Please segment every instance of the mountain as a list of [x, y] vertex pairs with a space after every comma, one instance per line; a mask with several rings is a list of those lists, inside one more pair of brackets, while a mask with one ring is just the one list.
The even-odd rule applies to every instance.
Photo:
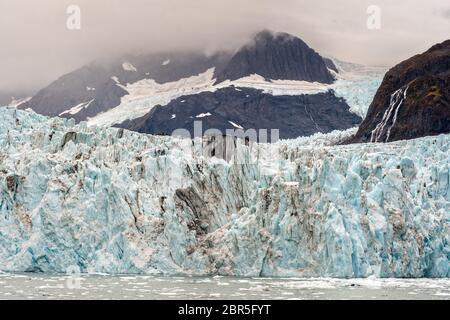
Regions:
[[[155, 134], [170, 134], [174, 127], [192, 129], [192, 119], [197, 119], [198, 115], [215, 109], [212, 115], [201, 119], [206, 127], [216, 127], [226, 130], [232, 122], [246, 128], [279, 129], [282, 137], [289, 138], [353, 127], [361, 121], [366, 109], [366, 99], [372, 99], [372, 87], [378, 84], [378, 73], [373, 77], [364, 70], [350, 80], [345, 79], [347, 74], [336, 60], [322, 57], [297, 37], [287, 34], [264, 31], [255, 35], [253, 39], [233, 54], [224, 52], [209, 55], [194, 53], [158, 53], [136, 56], [125, 56], [105, 62], [94, 62], [62, 77], [38, 93], [29, 101], [21, 105], [21, 109], [30, 108], [43, 115], [73, 118], [77, 121], [88, 121], [88, 125], [115, 126]], [[362, 92], [362, 73], [368, 80]], [[175, 113], [178, 118], [171, 119]]]
[[293, 80], [325, 83], [329, 84], [334, 82], [334, 77], [328, 69], [326, 61], [303, 41], [298, 38], [286, 33], [273, 33], [269, 31], [262, 31], [256, 35], [252, 41], [240, 49], [231, 59], [224, 69], [217, 72], [216, 77], [218, 83], [228, 80], [236, 80], [253, 74], [257, 74], [268, 79], [276, 80], [280, 79], [287, 80]]
[[22, 104], [30, 100], [33, 93], [31, 90], [23, 90], [9, 91], [5, 92], [0, 90], [0, 106], [17, 106]]
[[158, 53], [138, 56], [127, 56], [109, 61], [96, 61], [61, 77], [32, 97], [30, 101], [20, 106], [21, 109], [30, 108], [40, 114], [50, 116], [59, 116], [69, 118], [73, 118], [78, 121], [82, 121], [120, 105], [123, 97], [129, 94], [125, 85], [129, 83], [135, 83], [144, 79], [152, 79], [158, 83], [166, 83], [189, 77], [203, 72], [210, 68], [213, 68], [225, 63], [230, 57], [223, 52], [212, 56], [194, 53]]
[[264, 129], [268, 130], [278, 129], [280, 139], [290, 139], [302, 136], [309, 136], [319, 132], [325, 133], [357, 126], [362, 120], [359, 116], [349, 111], [349, 107], [343, 98], [337, 98], [332, 91], [317, 94], [292, 96], [288, 95], [274, 96], [252, 88], [225, 87], [216, 91], [181, 97], [172, 101], [168, 105], [155, 107], [146, 116], [119, 125], [120, 127], [143, 133], [170, 135], [179, 128], [187, 129], [194, 137], [194, 124], [197, 120], [202, 122], [203, 131], [210, 129], [219, 129], [224, 135], [227, 129]]
[[217, 129], [224, 133], [229, 129], [278, 129], [282, 139], [295, 138], [301, 136], [308, 136], [319, 132], [326, 133], [335, 130], [347, 129], [358, 125], [362, 119], [354, 114], [344, 98], [338, 98], [334, 89], [339, 90], [341, 86], [332, 87], [335, 78], [330, 70], [338, 74], [338, 69], [332, 60], [323, 58], [298, 38], [284, 33], [276, 34], [266, 31], [257, 34], [251, 42], [240, 49], [222, 69], [216, 68], [214, 74], [215, 84], [211, 89], [175, 97], [168, 103], [151, 108], [148, 113], [138, 118], [125, 120], [115, 126], [143, 133], [168, 135], [180, 128], [187, 129], [193, 137], [195, 122], [202, 121], [202, 130]]
[[424, 53], [415, 56], [397, 65], [387, 73], [370, 106], [366, 117], [355, 136], [348, 142], [388, 142], [437, 135], [450, 132], [450, 40], [434, 46]]
[[355, 131], [349, 131], [281, 141], [275, 144], [236, 144], [231, 161], [203, 155], [201, 140], [189, 141], [161, 136], [152, 136], [115, 128], [91, 127], [62, 118], [50, 118], [12, 108], [0, 108], [0, 271], [65, 273], [69, 267], [77, 266], [81, 272], [118, 274], [213, 275], [229, 275], [246, 277], [277, 276], [358, 278], [372, 276], [386, 278], [449, 277], [450, 227], [449, 223], [450, 201], [449, 170], [450, 134], [390, 144], [334, 145]]

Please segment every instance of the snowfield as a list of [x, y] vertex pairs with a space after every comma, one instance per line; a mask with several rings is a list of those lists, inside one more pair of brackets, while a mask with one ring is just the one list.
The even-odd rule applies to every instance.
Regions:
[[238, 145], [231, 162], [199, 154], [199, 141], [145, 135], [113, 128], [93, 127], [58, 118], [49, 119], [35, 113], [0, 107], [0, 270], [19, 272], [25, 271], [64, 272], [75, 267], [84, 272], [111, 273], [151, 273], [211, 275], [325, 277], [449, 277], [450, 238], [449, 135], [393, 143], [333, 146], [338, 142], [352, 134], [354, 130], [279, 142], [272, 145]]
[[160, 84], [151, 79], [147, 79], [141, 80], [132, 84], [123, 85], [119, 83], [117, 77], [112, 78], [118, 85], [129, 93], [121, 99], [121, 104], [114, 108], [90, 118], [88, 122], [90, 126], [110, 126], [134, 119], [144, 116], [154, 107], [158, 105], [167, 105], [171, 101], [185, 95], [195, 94], [210, 90], [215, 90], [213, 87], [214, 81], [213, 77], [214, 71], [214, 67], [205, 72], [196, 76], [181, 79], [177, 81]]
[[[239, 87], [256, 89], [275, 96], [286, 95], [292, 96], [317, 94], [333, 90], [336, 96], [344, 98], [350, 107], [350, 111], [364, 118], [371, 102], [381, 82], [386, 68], [372, 68], [350, 63], [346, 63], [335, 60], [335, 64], [339, 67], [340, 73], [333, 73], [338, 80], [332, 84], [324, 84], [316, 82], [281, 80], [269, 80], [256, 74], [233, 81], [225, 81], [216, 85], [215, 68], [209, 69], [203, 73], [176, 81], [160, 84], [152, 79], [144, 79], [131, 84], [121, 84], [117, 77], [112, 77], [118, 86], [128, 92], [127, 96], [122, 97], [120, 105], [107, 111], [88, 119], [88, 125], [93, 126], [112, 126], [144, 116], [153, 108], [158, 105], [164, 106], [176, 99], [183, 96], [197, 94], [204, 92], [211, 92], [233, 86], [239, 91]], [[63, 113], [70, 113], [74, 110], [79, 110], [79, 105]]]

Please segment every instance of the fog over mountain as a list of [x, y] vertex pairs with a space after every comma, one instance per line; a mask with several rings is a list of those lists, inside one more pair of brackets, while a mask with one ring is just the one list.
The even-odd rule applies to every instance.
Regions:
[[[321, 53], [331, 55], [341, 59], [371, 65], [393, 65], [417, 52], [424, 51], [433, 44], [447, 39], [450, 26], [450, 6], [447, 0], [432, 0], [425, 2], [420, 0], [376, 1], [381, 9], [381, 30], [369, 30], [366, 25], [368, 15], [366, 11], [372, 1], [360, 0], [331, 1], [321, 0], [314, 1], [298, 0], [273, 1], [269, 0], [226, 1], [208, 0], [185, 1], [181, 0], [75, 0], [42, 0], [38, 1], [20, 0], [1, 0], [0, 5], [0, 36], [2, 47], [8, 50], [0, 50], [0, 94], [19, 90], [34, 91], [43, 87], [61, 75], [71, 71], [92, 60], [130, 52], [148, 52], [166, 50], [203, 50], [209, 52], [222, 49], [235, 50], [256, 32], [266, 28], [278, 31], [285, 31], [300, 37]], [[66, 12], [68, 5], [78, 5], [81, 10], [81, 29], [70, 31], [66, 26], [68, 16]]]

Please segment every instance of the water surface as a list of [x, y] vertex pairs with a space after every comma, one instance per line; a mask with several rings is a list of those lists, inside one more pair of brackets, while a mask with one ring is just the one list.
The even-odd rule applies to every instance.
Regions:
[[419, 299], [450, 300], [450, 279], [353, 279], [343, 280], [339, 279], [267, 278], [200, 277], [127, 276], [93, 275], [75, 276], [35, 274], [9, 274], [1, 273], [0, 278], [0, 299], [226, 299], [246, 300], [251, 299], [280, 299], [284, 300], [297, 299], [303, 300], [332, 299]]

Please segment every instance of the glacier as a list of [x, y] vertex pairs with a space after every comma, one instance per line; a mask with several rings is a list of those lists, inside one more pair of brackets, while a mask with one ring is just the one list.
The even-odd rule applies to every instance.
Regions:
[[[369, 67], [351, 63], [347, 63], [334, 59], [332, 59], [339, 70], [339, 74], [331, 70], [336, 80], [333, 84], [324, 84], [316, 82], [281, 80], [268, 80], [261, 76], [256, 74], [232, 81], [228, 80], [216, 85], [215, 68], [210, 68], [203, 73], [171, 82], [160, 84], [152, 79], [143, 79], [131, 84], [122, 85], [117, 77], [112, 77], [118, 86], [129, 93], [121, 99], [120, 105], [105, 112], [100, 113], [93, 117], [88, 119], [88, 126], [111, 126], [142, 117], [149, 113], [155, 106], [160, 105], [165, 106], [175, 99], [185, 96], [215, 91], [233, 86], [238, 90], [242, 88], [252, 88], [274, 96], [287, 95], [293, 96], [310, 95], [332, 91], [335, 95], [344, 99], [350, 107], [350, 111], [364, 118], [386, 71], [384, 67]], [[76, 106], [60, 114], [60, 116], [67, 113], [74, 114], [89, 106], [87, 102]]]
[[346, 138], [355, 133], [355, 129], [268, 144], [238, 144], [230, 161], [204, 155], [199, 149], [203, 141], [140, 134], [120, 129], [89, 126], [84, 122], [77, 124], [72, 120], [45, 117], [32, 112], [5, 107], [0, 109], [0, 270], [8, 272], [32, 272], [64, 273], [75, 266], [85, 273], [131, 274], [266, 276], [351, 278], [356, 277], [449, 277], [450, 239], [449, 135], [383, 144], [338, 145]]
[[331, 87], [336, 96], [344, 98], [350, 107], [350, 111], [358, 115], [364, 119], [367, 113], [369, 107], [377, 91], [381, 84], [385, 74], [388, 68], [384, 67], [372, 67], [351, 63], [341, 61], [334, 58], [330, 58], [338, 69], [339, 73], [331, 71], [337, 80]]

